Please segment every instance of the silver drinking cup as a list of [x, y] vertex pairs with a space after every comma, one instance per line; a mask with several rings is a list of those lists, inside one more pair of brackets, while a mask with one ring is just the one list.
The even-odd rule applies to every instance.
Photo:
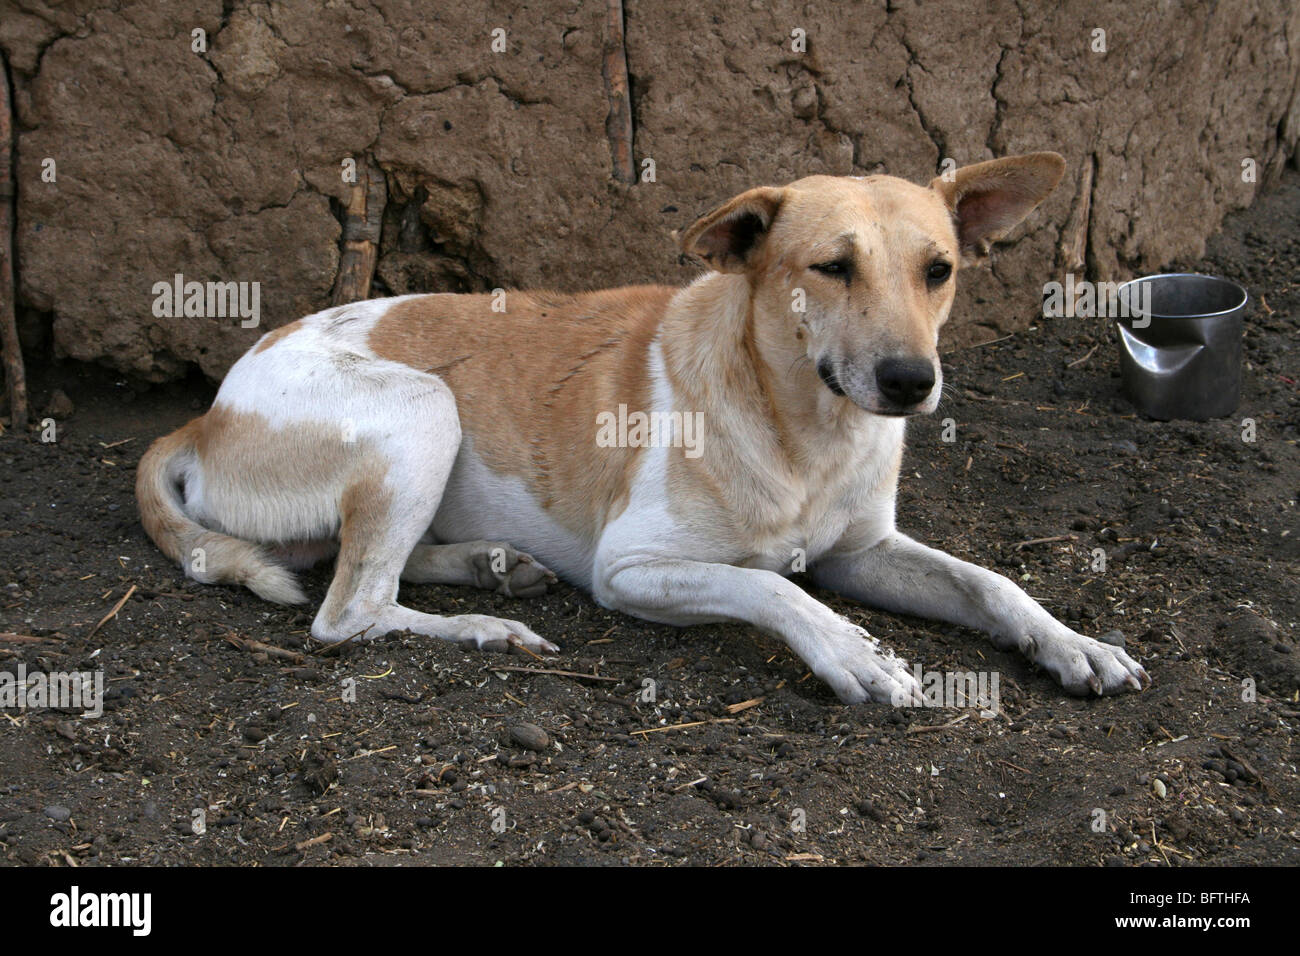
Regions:
[[1197, 274], [1162, 274], [1139, 278], [1123, 284], [1118, 290], [1119, 300], [1128, 315], [1117, 319], [1123, 389], [1135, 406], [1146, 415], [1157, 420], [1184, 419], [1200, 421], [1230, 415], [1240, 402], [1243, 322], [1249, 299], [1246, 290], [1236, 283], [1222, 278]]

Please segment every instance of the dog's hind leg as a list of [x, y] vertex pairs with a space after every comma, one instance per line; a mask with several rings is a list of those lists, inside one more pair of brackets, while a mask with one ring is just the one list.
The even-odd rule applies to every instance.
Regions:
[[442, 383], [429, 378], [427, 388], [419, 390], [395, 427], [391, 420], [362, 430], [356, 438], [371, 442], [376, 454], [351, 474], [340, 498], [340, 547], [334, 578], [312, 626], [312, 636], [321, 641], [337, 642], [358, 634], [368, 638], [403, 630], [491, 650], [507, 650], [516, 643], [536, 651], [554, 652], [558, 649], [519, 622], [480, 615], [440, 616], [416, 611], [397, 604], [399, 578], [418, 542], [431, 525], [459, 447], [460, 433], [454, 398]]
[[549, 585], [555, 583], [556, 576], [530, 555], [519, 551], [504, 542], [473, 541], [451, 544], [416, 545], [401, 574], [401, 580], [409, 582], [472, 586], [497, 592], [509, 597], [533, 597], [544, 593]]

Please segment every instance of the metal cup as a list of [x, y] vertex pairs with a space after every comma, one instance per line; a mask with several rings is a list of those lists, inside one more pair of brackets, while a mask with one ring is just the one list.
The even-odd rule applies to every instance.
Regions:
[[1162, 274], [1139, 278], [1123, 284], [1118, 290], [1119, 300], [1127, 306], [1128, 317], [1117, 318], [1123, 390], [1136, 407], [1146, 415], [1157, 420], [1185, 419], [1199, 421], [1230, 415], [1240, 402], [1243, 320], [1249, 300], [1246, 290], [1233, 281], [1201, 274]]

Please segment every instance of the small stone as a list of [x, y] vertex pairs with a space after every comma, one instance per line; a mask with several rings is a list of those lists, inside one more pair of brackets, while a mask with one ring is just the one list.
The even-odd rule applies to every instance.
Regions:
[[53, 805], [45, 808], [44, 812], [47, 817], [57, 822], [65, 822], [69, 820], [71, 816], [71, 812], [68, 808], [58, 805]]
[[1165, 798], [1167, 794], [1167, 789], [1165, 784], [1158, 776], [1152, 780], [1152, 788], [1156, 796], [1161, 799]]
[[1125, 647], [1125, 638], [1123, 634], [1120, 630], [1111, 630], [1097, 637], [1097, 641], [1118, 647]]
[[523, 748], [539, 752], [546, 750], [550, 743], [548, 734], [541, 728], [534, 724], [523, 722], [510, 728], [510, 739]]

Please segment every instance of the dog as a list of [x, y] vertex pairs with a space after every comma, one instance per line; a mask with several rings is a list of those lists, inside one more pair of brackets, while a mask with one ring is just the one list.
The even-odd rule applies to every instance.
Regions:
[[521, 622], [479, 615], [437, 616], [398, 604], [399, 581], [470, 585], [524, 598], [540, 593], [561, 576], [609, 608], [665, 625], [744, 622], [784, 641], [844, 702], [920, 702], [922, 690], [903, 660], [787, 577], [805, 566], [815, 584], [862, 604], [984, 630], [998, 648], [1016, 648], [1075, 695], [1145, 689], [1151, 678], [1125, 651], [1072, 631], [1006, 578], [916, 542], [895, 529], [895, 499], [907, 417], [935, 411], [942, 387], [937, 338], [952, 305], [958, 268], [975, 264], [1056, 187], [1066, 166], [1056, 153], [1036, 153], [967, 165], [924, 186], [889, 176], [804, 178], [784, 187], [754, 187], [696, 220], [677, 240], [710, 269], [687, 287], [643, 286], [569, 295], [529, 292], [409, 295], [333, 307], [267, 333], [230, 369], [209, 412], [149, 447], [138, 468], [137, 497], [144, 529], [195, 581], [244, 585], [270, 602], [303, 603], [293, 572], [337, 554], [334, 576], [310, 632], [323, 643], [407, 631], [486, 649], [553, 654], [558, 648]]

